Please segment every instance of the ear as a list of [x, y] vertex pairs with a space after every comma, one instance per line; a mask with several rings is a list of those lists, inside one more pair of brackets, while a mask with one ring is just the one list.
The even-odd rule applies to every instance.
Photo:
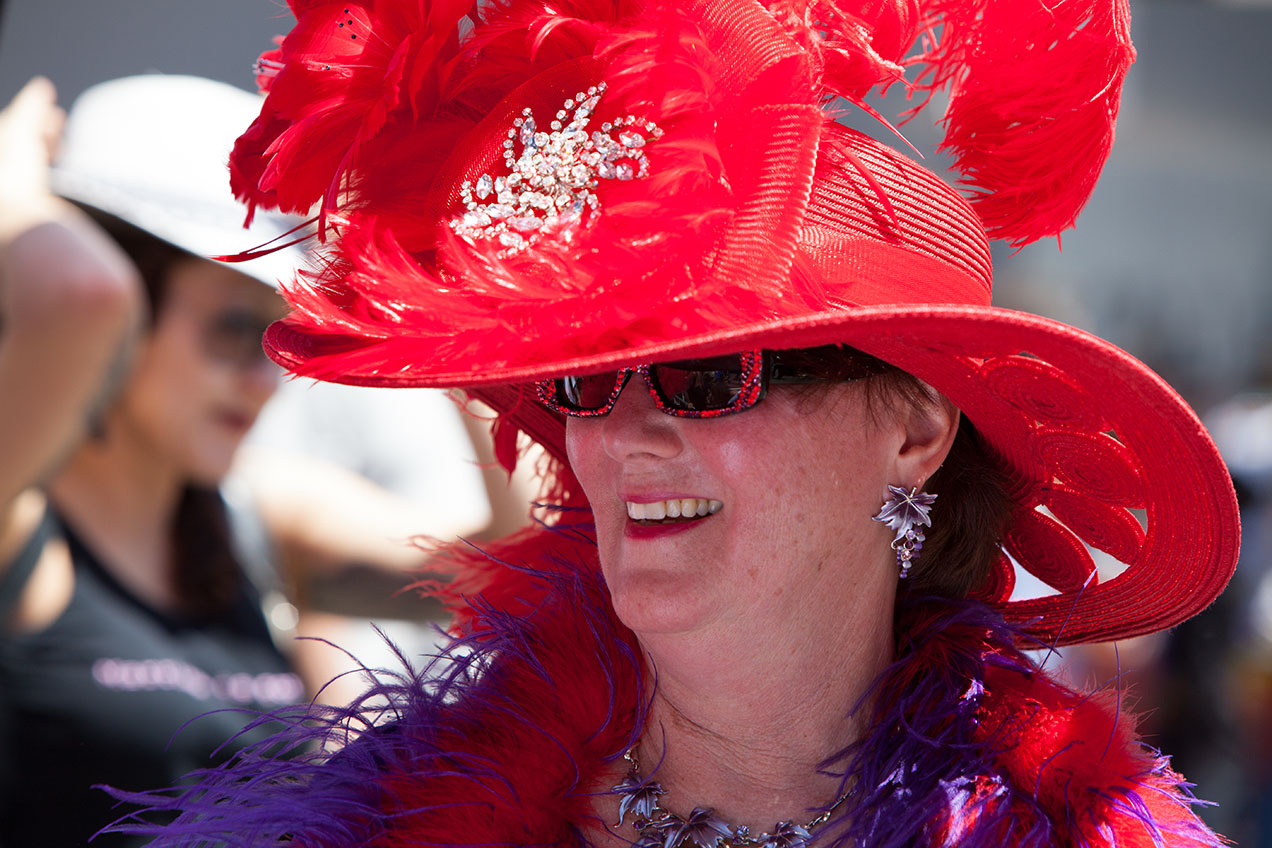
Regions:
[[926, 481], [943, 463], [950, 450], [959, 426], [960, 412], [943, 394], [930, 404], [907, 404], [899, 422], [903, 428], [903, 441], [895, 458], [892, 478], [896, 484], [908, 489], [916, 487], [921, 489]]

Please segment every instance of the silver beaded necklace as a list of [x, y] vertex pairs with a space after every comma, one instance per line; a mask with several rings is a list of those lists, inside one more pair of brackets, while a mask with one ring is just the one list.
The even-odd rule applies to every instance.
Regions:
[[780, 822], [769, 832], [751, 834], [747, 826], [732, 826], [717, 816], [711, 808], [695, 807], [686, 819], [662, 808], [658, 799], [666, 792], [656, 780], [641, 777], [634, 747], [623, 755], [631, 766], [626, 778], [613, 789], [620, 796], [619, 827], [630, 812], [633, 826], [637, 833], [636, 848], [785, 848], [807, 848], [811, 841], [811, 831], [826, 822], [837, 808], [841, 806], [851, 793], [847, 791], [817, 817], [803, 826], [788, 820]]

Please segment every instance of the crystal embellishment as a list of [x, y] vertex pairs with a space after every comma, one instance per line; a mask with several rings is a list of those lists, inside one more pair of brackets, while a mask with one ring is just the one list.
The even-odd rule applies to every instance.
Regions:
[[651, 121], [628, 115], [603, 123], [603, 131], [589, 131], [589, 122], [607, 88], [603, 82], [566, 100], [552, 122], [552, 132], [541, 132], [529, 107], [514, 121], [503, 144], [507, 175], [497, 177], [482, 173], [475, 182], [465, 181], [460, 188], [465, 211], [448, 222], [451, 228], [468, 243], [493, 240], [502, 247], [498, 254], [502, 258], [522, 252], [546, 237], [569, 243], [590, 218], [601, 210], [596, 190], [601, 180], [629, 181], [647, 176], [650, 169], [644, 146], [661, 137], [664, 131]]

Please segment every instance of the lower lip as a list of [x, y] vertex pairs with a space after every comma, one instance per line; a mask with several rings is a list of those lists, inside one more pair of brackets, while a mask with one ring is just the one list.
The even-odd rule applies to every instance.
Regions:
[[701, 526], [708, 517], [692, 521], [654, 524], [642, 524], [630, 519], [626, 522], [624, 534], [626, 538], [635, 539], [646, 539], [659, 538], [684, 532]]
[[235, 432], [246, 432], [250, 427], [252, 422], [250, 418], [243, 415], [228, 413], [223, 413], [217, 417], [223, 427]]

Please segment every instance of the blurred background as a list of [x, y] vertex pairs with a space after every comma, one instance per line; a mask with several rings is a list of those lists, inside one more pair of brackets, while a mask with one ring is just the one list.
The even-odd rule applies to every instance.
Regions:
[[[1142, 358], [1179, 390], [1211, 427], [1236, 481], [1245, 522], [1243, 554], [1235, 584], [1211, 610], [1168, 636], [1065, 660], [1096, 683], [1120, 673], [1133, 680], [1148, 742], [1169, 752], [1203, 797], [1219, 803], [1202, 814], [1242, 846], [1272, 846], [1272, 580], [1269, 571], [1272, 479], [1272, 90], [1267, 44], [1272, 43], [1272, 1], [1135, 0], [1132, 29], [1139, 56], [1125, 89], [1117, 142], [1103, 178], [1077, 229], [1055, 240], [1015, 252], [996, 245], [996, 303], [1043, 314], [1092, 331]], [[57, 85], [63, 105], [96, 81], [149, 71], [203, 75], [251, 90], [253, 61], [293, 20], [281, 0], [220, 0], [208, 4], [174, 0], [6, 0], [0, 6], [0, 102], [7, 102], [32, 74], [45, 74]], [[904, 128], [908, 138], [936, 164], [937, 131], [925, 116]], [[853, 124], [887, 141], [868, 120]], [[895, 115], [905, 104], [888, 102], [884, 114]]]

